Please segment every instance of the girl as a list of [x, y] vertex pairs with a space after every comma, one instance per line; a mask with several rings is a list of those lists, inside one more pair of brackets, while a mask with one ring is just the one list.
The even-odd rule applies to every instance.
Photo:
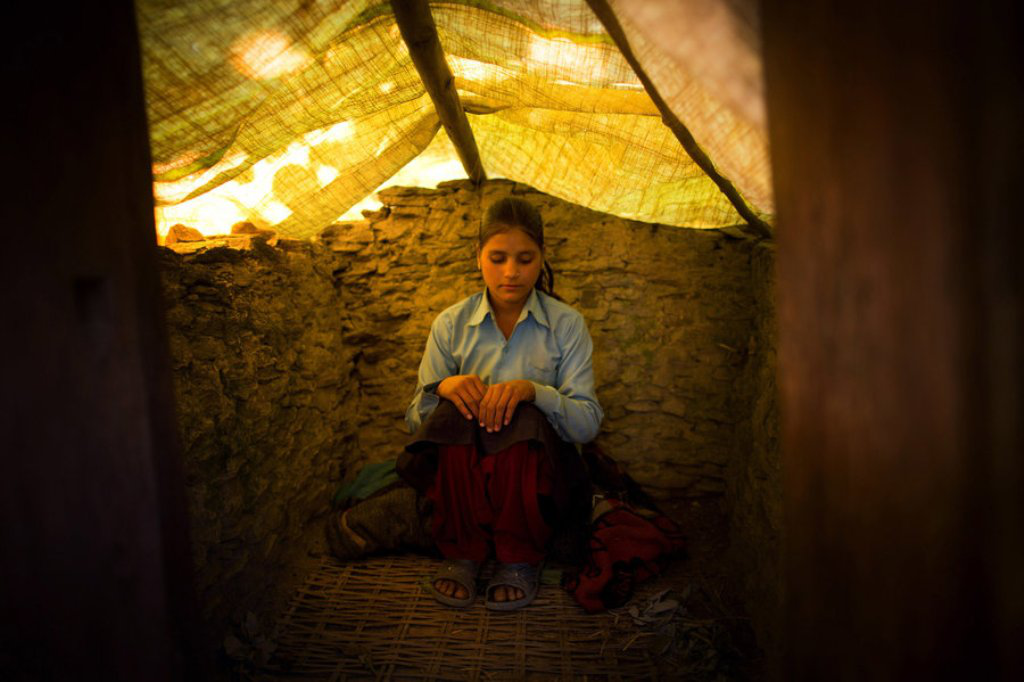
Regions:
[[427, 588], [442, 604], [463, 608], [474, 601], [477, 572], [493, 547], [499, 566], [484, 593], [488, 609], [513, 610], [531, 603], [538, 590], [540, 567], [552, 531], [551, 524], [563, 514], [572, 487], [586, 480], [575, 443], [585, 443], [596, 437], [603, 414], [595, 395], [591, 358], [592, 343], [582, 316], [553, 295], [553, 271], [545, 260], [543, 226], [538, 210], [520, 198], [504, 198], [489, 208], [479, 234], [476, 260], [486, 288], [444, 311], [433, 322], [419, 370], [418, 385], [405, 419], [415, 435], [399, 463], [399, 472], [433, 501], [432, 536], [446, 560]]

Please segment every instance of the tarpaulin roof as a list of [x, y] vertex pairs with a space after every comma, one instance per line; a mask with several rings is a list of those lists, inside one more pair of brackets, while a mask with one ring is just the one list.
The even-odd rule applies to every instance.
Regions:
[[[430, 10], [486, 174], [505, 177], [593, 209], [637, 220], [692, 227], [719, 227], [749, 222], [737, 209], [763, 219], [773, 214], [755, 15], [735, 0], [697, 0], [687, 3], [614, 1], [606, 4], [641, 70], [632, 67], [611, 32], [584, 0], [466, 0], [430, 3]], [[283, 235], [312, 236], [421, 155], [442, 163], [450, 173], [457, 158], [399, 30], [391, 4], [356, 0], [138, 0], [136, 4], [142, 45], [157, 207], [171, 217], [186, 209], [273, 226]], [[710, 163], [698, 164], [668, 125], [652, 94], [681, 122]], [[737, 190], [732, 200], [722, 192], [723, 180]], [[637, 75], [645, 73], [651, 94]]]

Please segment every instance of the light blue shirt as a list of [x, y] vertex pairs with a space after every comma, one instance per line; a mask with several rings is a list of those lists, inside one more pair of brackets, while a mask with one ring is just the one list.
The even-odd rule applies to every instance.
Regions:
[[536, 394], [534, 405], [542, 411], [562, 439], [573, 443], [585, 443], [595, 439], [604, 414], [595, 395], [591, 355], [593, 344], [582, 315], [570, 306], [534, 289], [527, 300], [511, 335], [507, 341], [498, 326], [485, 291], [471, 296], [443, 311], [433, 322], [419, 370], [416, 392], [405, 419], [413, 433], [440, 402], [435, 389], [444, 378], [456, 375], [478, 375], [486, 385], [525, 378], [533, 383]]

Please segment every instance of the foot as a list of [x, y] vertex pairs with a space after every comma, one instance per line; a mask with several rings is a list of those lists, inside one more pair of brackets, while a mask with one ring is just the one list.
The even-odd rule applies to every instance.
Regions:
[[532, 602], [538, 592], [541, 567], [540, 563], [533, 565], [526, 563], [513, 563], [509, 564], [501, 564], [487, 587], [485, 604], [488, 609], [503, 611], [510, 611], [520, 609]]
[[472, 603], [475, 597], [476, 579], [479, 569], [479, 564], [470, 560], [453, 560], [449, 559], [442, 564], [428, 582], [424, 582], [424, 587], [441, 603], [449, 606], [461, 608], [468, 606]]
[[512, 601], [522, 599], [525, 597], [525, 593], [519, 588], [511, 586], [499, 585], [493, 589], [492, 596], [491, 594], [492, 601], [501, 602]]
[[469, 597], [469, 592], [464, 586], [452, 580], [444, 579], [439, 579], [434, 582], [434, 586], [437, 591], [444, 595], [458, 600], [462, 600]]

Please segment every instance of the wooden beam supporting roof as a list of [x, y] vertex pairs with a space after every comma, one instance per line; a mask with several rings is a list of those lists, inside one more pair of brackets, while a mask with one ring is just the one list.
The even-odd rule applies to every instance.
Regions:
[[454, 77], [446, 61], [427, 0], [392, 0], [391, 4], [399, 29], [422, 81], [433, 102], [441, 122], [455, 147], [466, 172], [472, 182], [479, 183], [486, 179], [473, 133], [454, 85]]
[[688, 129], [672, 111], [656, 89], [631, 49], [624, 32], [607, 0], [587, 0], [589, 5], [637, 76], [659, 111], [665, 124], [670, 128], [691, 158], [718, 187], [749, 226], [745, 231], [759, 238], [770, 238], [772, 233], [770, 226], [753, 211], [730, 180], [720, 174], [709, 157], [700, 147]]

